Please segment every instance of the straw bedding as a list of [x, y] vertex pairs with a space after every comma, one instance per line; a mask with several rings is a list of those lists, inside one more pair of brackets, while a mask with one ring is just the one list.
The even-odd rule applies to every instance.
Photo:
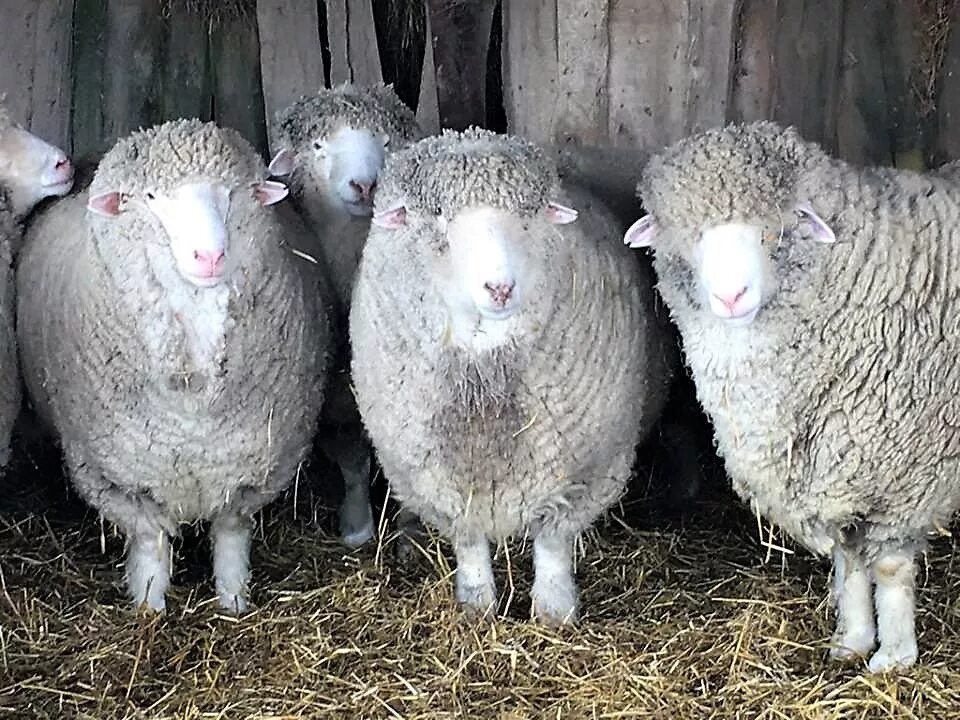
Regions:
[[785, 556], [775, 550], [765, 566], [755, 518], [713, 480], [713, 490], [683, 513], [665, 514], [647, 467], [640, 467], [636, 491], [586, 540], [580, 571], [584, 616], [579, 629], [556, 630], [526, 622], [531, 561], [518, 542], [496, 557], [504, 618], [490, 624], [471, 623], [454, 607], [448, 549], [432, 541], [406, 563], [397, 559], [389, 532], [380, 545], [348, 553], [334, 539], [335, 516], [318, 480], [328, 469], [316, 464], [294, 490], [262, 513], [254, 560], [253, 613], [238, 620], [221, 615], [211, 597], [206, 549], [188, 533], [177, 549], [180, 558], [165, 616], [137, 615], [128, 610], [121, 584], [122, 542], [65, 489], [55, 461], [16, 457], [15, 473], [3, 482], [0, 550], [0, 718], [178, 718], [612, 718], [954, 718], [960, 705], [960, 676], [953, 668], [960, 653], [960, 569], [952, 565], [950, 539], [934, 544], [927, 575], [921, 574], [918, 624], [923, 666], [900, 678], [865, 676], [857, 668], [828, 665], [823, 652], [831, 631], [825, 597], [828, 567], [801, 553]]

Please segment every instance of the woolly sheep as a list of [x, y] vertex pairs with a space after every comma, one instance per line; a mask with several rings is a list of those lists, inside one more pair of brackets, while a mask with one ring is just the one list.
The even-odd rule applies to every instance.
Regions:
[[816, 144], [804, 141], [794, 129], [760, 122], [710, 130], [676, 143], [651, 160], [637, 188], [648, 214], [628, 230], [626, 241], [636, 246], [653, 244], [660, 291], [680, 329], [701, 402], [714, 423], [716, 440], [737, 493], [814, 553], [832, 555], [838, 620], [831, 655], [839, 660], [866, 655], [880, 642], [868, 665], [873, 672], [911, 666], [918, 656], [914, 625], [915, 556], [924, 548], [927, 533], [946, 526], [959, 502], [960, 419], [960, 269], [956, 249], [960, 244], [960, 186], [943, 178], [887, 168], [858, 169], [830, 157]]
[[47, 143], [25, 129], [13, 120], [0, 99], [0, 468], [5, 467], [9, 459], [11, 434], [21, 406], [21, 393], [14, 325], [15, 304], [14, 293], [13, 259], [18, 250], [22, 234], [22, 222], [35, 206], [45, 198], [61, 196], [70, 191], [75, 176], [72, 162], [62, 150]]
[[292, 199], [302, 211], [319, 240], [323, 258], [330, 272], [337, 298], [335, 331], [340, 341], [323, 415], [326, 432], [319, 435], [325, 453], [339, 464], [346, 489], [340, 512], [340, 531], [344, 543], [355, 548], [373, 537], [374, 526], [369, 497], [371, 449], [364, 435], [350, 386], [347, 318], [353, 281], [369, 228], [377, 180], [387, 149], [400, 148], [423, 135], [411, 110], [398, 97], [390, 85], [359, 86], [347, 83], [302, 98], [277, 114], [271, 145], [275, 153], [268, 169], [276, 176], [289, 176]]
[[549, 622], [573, 622], [579, 613], [573, 569], [573, 540], [619, 497], [629, 479], [636, 445], [660, 412], [668, 386], [671, 348], [653, 311], [652, 280], [617, 242], [622, 230], [608, 211], [581, 189], [561, 187], [555, 166], [536, 147], [519, 138], [472, 130], [429, 138], [388, 157], [381, 178], [373, 223], [358, 273], [350, 319], [353, 376], [360, 411], [395, 498], [453, 541], [457, 561], [456, 597], [470, 609], [486, 614], [497, 599], [488, 543], [528, 533], [533, 539], [535, 574], [532, 595], [534, 616]]
[[311, 236], [292, 210], [264, 207], [282, 200], [287, 191], [282, 184], [263, 180], [266, 170], [256, 152], [234, 132], [195, 120], [180, 120], [139, 131], [118, 142], [101, 160], [88, 192], [62, 200], [38, 218], [29, 233], [18, 270], [18, 326], [27, 388], [39, 413], [57, 432], [72, 481], [85, 500], [125, 532], [127, 541], [126, 579], [132, 601], [163, 610], [171, 565], [169, 538], [181, 524], [210, 519], [216, 587], [222, 607], [239, 612], [246, 609], [252, 515], [291, 483], [311, 443], [321, 404], [330, 335], [317, 266], [291, 252], [309, 253]]

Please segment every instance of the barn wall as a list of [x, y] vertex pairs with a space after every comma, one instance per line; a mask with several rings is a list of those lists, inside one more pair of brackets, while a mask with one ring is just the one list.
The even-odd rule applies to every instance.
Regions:
[[852, 161], [917, 166], [960, 157], [960, 130], [952, 119], [960, 116], [960, 34], [946, 35], [959, 3], [955, 0], [689, 0], [679, 3], [647, 0], [504, 0], [504, 102], [510, 129], [544, 142], [584, 142], [655, 149], [696, 130], [738, 120], [772, 119], [797, 126], [802, 133]]
[[803, 133], [854, 161], [920, 167], [960, 157], [960, 34], [947, 32], [960, 0], [502, 0], [495, 14], [493, 0], [139, 0], [37, 0], [32, 3], [0, 3], [0, 24], [7, 38], [0, 50], [0, 89], [14, 115], [39, 134], [81, 155], [104, 150], [120, 136], [138, 127], [185, 115], [214, 120], [239, 130], [266, 154], [272, 113], [301, 94], [348, 79], [360, 82], [390, 79], [429, 129], [501, 122], [500, 98], [507, 128], [537, 140], [654, 149], [691, 132], [732, 120], [770, 118], [797, 125]]

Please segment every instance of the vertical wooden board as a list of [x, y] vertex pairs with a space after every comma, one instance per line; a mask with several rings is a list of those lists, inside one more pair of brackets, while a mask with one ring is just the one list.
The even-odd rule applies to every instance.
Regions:
[[461, 130], [471, 126], [484, 126], [486, 122], [486, 69], [496, 0], [426, 0], [432, 29], [433, 51], [441, 126]]
[[211, 64], [213, 69], [214, 101], [213, 109], [216, 121], [221, 125], [235, 129], [251, 142], [259, 152], [266, 153], [268, 149], [267, 124], [264, 108], [264, 98], [260, 66], [260, 48], [257, 25], [251, 20], [232, 19], [214, 28], [211, 37]]
[[158, 0], [108, 0], [103, 53], [103, 138], [107, 145], [141, 127], [147, 127], [159, 121], [162, 114], [160, 92], [164, 29]]
[[836, 119], [838, 98], [844, 3], [836, 0], [791, 0], [778, 3], [777, 38], [774, 119], [786, 124], [795, 125], [805, 138], [823, 143], [831, 151], [836, 150]]
[[107, 148], [103, 135], [103, 66], [107, 0], [75, 0], [74, 16], [71, 131], [74, 156], [83, 157], [90, 153], [102, 152]]
[[607, 137], [608, 123], [607, 72], [609, 56], [608, 25], [609, 2], [593, 0], [557, 0], [557, 19], [558, 93], [554, 134], [554, 141], [595, 145], [603, 143]]
[[937, 111], [934, 120], [937, 127], [935, 146], [931, 154], [934, 164], [960, 159], [960, 12], [956, 12], [952, 18], [952, 25], [940, 74], [941, 84], [937, 99]]
[[727, 118], [734, 121], [752, 121], [771, 118], [773, 114], [776, 47], [777, 13], [778, 0], [742, 0], [736, 33], [735, 66], [733, 73], [731, 103]]
[[732, 78], [734, 39], [738, 0], [699, 0], [682, 3], [665, 3], [654, 0], [612, 0], [610, 8], [609, 131], [612, 144], [653, 150], [695, 131], [722, 124], [726, 118]]
[[426, 12], [425, 27], [426, 40], [421, 75], [419, 97], [416, 112], [417, 119], [422, 129], [429, 134], [437, 134], [440, 129], [439, 107], [433, 49], [432, 29], [429, 17], [429, 12]]
[[382, 72], [380, 62], [379, 49], [372, 7], [369, 0], [326, 0], [327, 33], [331, 56], [330, 75], [331, 86], [347, 82], [366, 85], [382, 82]]
[[911, 27], [913, 20], [910, 9], [898, 0], [850, 0], [846, 5], [837, 120], [837, 148], [839, 156], [852, 162], [865, 165], [892, 164], [896, 153], [919, 141], [919, 128], [910, 87], [910, 72], [913, 55], [909, 33], [897, 32], [901, 24]]
[[298, 99], [301, 95], [314, 93], [324, 86], [324, 69], [319, 32], [319, 22], [317, 0], [257, 0], [257, 14], [260, 48], [260, 62], [265, 110], [268, 128], [273, 124], [275, 113]]
[[5, 37], [0, 52], [0, 94], [6, 94], [5, 105], [16, 120], [42, 138], [70, 151], [70, 75], [72, 47], [73, 2], [54, 0], [37, 0], [31, 3], [0, 3], [0, 26]]
[[503, 0], [503, 44], [502, 55], [504, 103], [509, 131], [538, 142], [549, 142], [553, 140], [555, 107], [558, 85], [557, 0]]
[[208, 23], [180, 3], [174, 3], [171, 8], [170, 16], [167, 21], [167, 40], [164, 54], [162, 107], [164, 120], [186, 118], [210, 119], [211, 80], [208, 70]]

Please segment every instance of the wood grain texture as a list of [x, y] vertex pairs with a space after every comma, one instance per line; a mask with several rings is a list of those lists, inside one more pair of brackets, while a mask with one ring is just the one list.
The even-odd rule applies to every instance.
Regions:
[[346, 82], [367, 85], [381, 82], [383, 78], [371, 0], [326, 0], [327, 32], [330, 50], [330, 85], [336, 85]]
[[557, 0], [503, 0], [503, 37], [502, 54], [504, 106], [509, 131], [539, 142], [552, 142], [558, 90]]
[[417, 120], [423, 130], [429, 134], [437, 134], [440, 129], [439, 105], [433, 49], [432, 28], [430, 22], [429, 13], [426, 13], [425, 28], [426, 38], [422, 68], [419, 95], [416, 111]]
[[238, 130], [260, 152], [266, 154], [268, 150], [267, 123], [261, 74], [259, 34], [256, 24], [243, 19], [232, 19], [213, 29], [210, 38], [210, 63], [212, 74], [213, 114], [218, 124]]
[[578, 144], [598, 144], [607, 140], [608, 112], [608, 71], [610, 52], [608, 36], [609, 4], [595, 0], [557, 0], [557, 39], [558, 91], [553, 132], [553, 139], [558, 142], [574, 142]]

